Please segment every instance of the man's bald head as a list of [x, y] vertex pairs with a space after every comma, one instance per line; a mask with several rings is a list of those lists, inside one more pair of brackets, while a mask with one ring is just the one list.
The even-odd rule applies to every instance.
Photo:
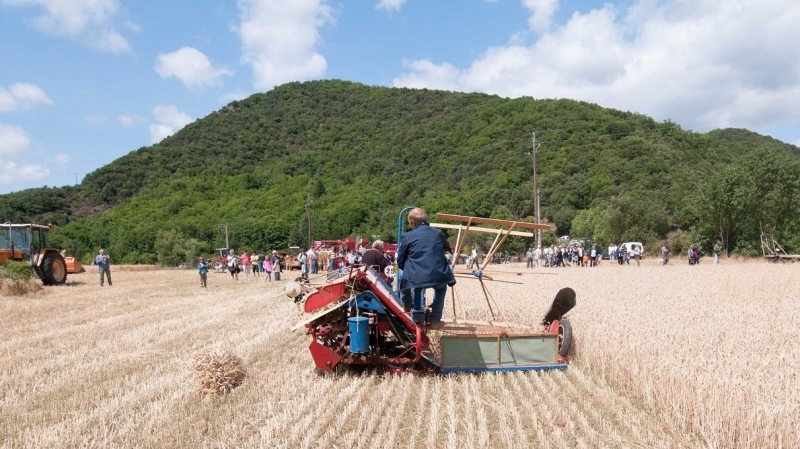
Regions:
[[409, 214], [408, 218], [409, 222], [413, 227], [419, 224], [428, 222], [428, 217], [427, 213], [424, 209], [420, 208], [413, 208]]

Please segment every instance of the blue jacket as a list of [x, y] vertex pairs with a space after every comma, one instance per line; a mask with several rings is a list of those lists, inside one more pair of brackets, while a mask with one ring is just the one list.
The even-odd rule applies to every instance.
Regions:
[[104, 269], [109, 268], [111, 257], [107, 255], [107, 254], [103, 256], [98, 254], [96, 257], [95, 262], [99, 269]]
[[445, 257], [445, 252], [450, 250], [445, 236], [443, 232], [424, 223], [418, 225], [412, 230], [403, 235], [400, 242], [397, 260], [398, 267], [404, 271], [399, 283], [401, 290], [413, 288], [426, 288], [446, 284], [451, 286], [456, 283], [453, 273]]

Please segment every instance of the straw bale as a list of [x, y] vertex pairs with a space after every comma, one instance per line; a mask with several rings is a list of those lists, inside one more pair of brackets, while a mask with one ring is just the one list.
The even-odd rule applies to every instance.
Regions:
[[218, 397], [223, 396], [242, 384], [247, 376], [244, 370], [242, 360], [237, 356], [228, 350], [219, 350], [201, 354], [195, 357], [193, 369], [197, 379], [200, 394], [204, 396], [213, 396]]

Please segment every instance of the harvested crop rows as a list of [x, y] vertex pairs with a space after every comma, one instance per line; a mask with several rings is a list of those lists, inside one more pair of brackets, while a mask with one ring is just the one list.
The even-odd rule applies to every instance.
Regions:
[[[3, 312], [0, 383], [0, 447], [135, 447], [139, 448], [234, 447], [582, 447], [591, 448], [664, 447], [800, 447], [800, 378], [800, 329], [798, 266], [757, 263], [660, 267], [647, 260], [639, 267], [604, 264], [597, 268], [537, 269], [533, 275], [494, 275], [499, 279], [518, 281], [524, 285], [493, 283], [488, 286], [510, 322], [538, 323], [558, 289], [568, 286], [577, 290], [578, 306], [569, 314], [577, 339], [576, 353], [568, 371], [420, 377], [363, 375], [319, 376], [313, 371], [306, 334], [289, 330], [302, 315], [291, 301], [281, 295], [283, 283], [263, 283], [261, 278], [232, 281], [227, 275], [210, 273], [209, 289], [199, 289], [195, 271], [113, 271], [114, 287], [98, 287], [95, 273], [70, 276], [67, 287], [49, 288], [37, 298], [0, 298]], [[226, 348], [240, 357], [248, 374], [244, 384], [220, 399], [201, 398], [192, 370], [194, 356]], [[485, 318], [488, 312], [476, 281], [460, 278], [457, 290], [460, 317]], [[502, 266], [503, 270], [531, 271], [517, 266]]]

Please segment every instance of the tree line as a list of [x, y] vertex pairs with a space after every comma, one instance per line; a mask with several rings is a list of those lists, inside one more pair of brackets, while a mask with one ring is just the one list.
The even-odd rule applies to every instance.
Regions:
[[[336, 239], [358, 234], [393, 242], [398, 211], [412, 203], [432, 212], [529, 220], [534, 215], [530, 131], [536, 131], [540, 142], [538, 168], [542, 215], [556, 227], [544, 242], [554, 241], [556, 235], [572, 234], [606, 243], [634, 240], [650, 244], [669, 238], [679, 245], [686, 240], [707, 245], [722, 238], [730, 251], [753, 255], [762, 232], [773, 234], [788, 248], [798, 249], [798, 148], [745, 130], [719, 130], [704, 134], [688, 132], [671, 122], [657, 122], [648, 117], [571, 100], [508, 99], [490, 95], [369, 86], [337, 80], [287, 84], [226, 106], [193, 123], [158, 144], [138, 149], [87, 175], [78, 187], [32, 189], [0, 196], [0, 217], [3, 221], [53, 223], [52, 242], [85, 261], [102, 245], [121, 263], [176, 263], [225, 245], [222, 223], [229, 223], [229, 242], [235, 249], [268, 250], [307, 245], [309, 211], [314, 239]], [[515, 252], [533, 244], [528, 239], [513, 239], [507, 248]]]

